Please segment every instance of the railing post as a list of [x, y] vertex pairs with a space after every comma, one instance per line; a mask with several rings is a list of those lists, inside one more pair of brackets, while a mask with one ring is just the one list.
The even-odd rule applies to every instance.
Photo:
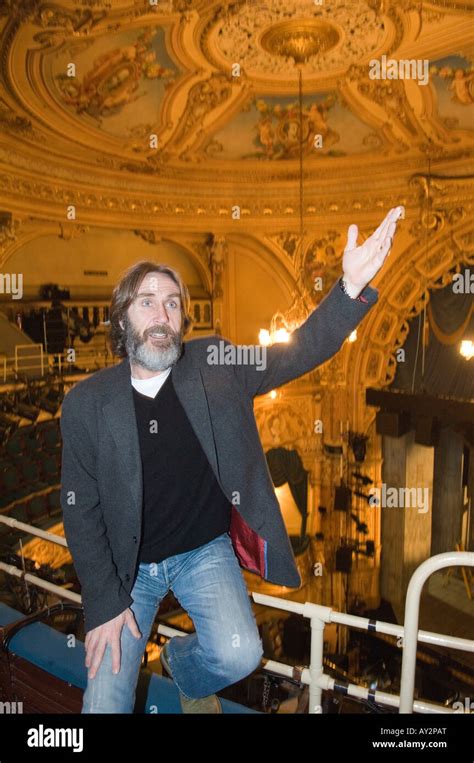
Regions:
[[309, 696], [309, 714], [318, 714], [322, 713], [322, 689], [318, 682], [323, 673], [324, 630], [325, 624], [320, 618], [313, 615], [310, 619], [311, 629], [311, 641], [310, 662], [309, 671], [310, 675]]
[[412, 575], [407, 591], [405, 610], [405, 616], [403, 646], [403, 654], [401, 678], [399, 713], [413, 713], [413, 708], [418, 630], [420, 597], [423, 586], [432, 573], [446, 567], [455, 566], [474, 566], [474, 552], [448, 552], [433, 556], [421, 564]]

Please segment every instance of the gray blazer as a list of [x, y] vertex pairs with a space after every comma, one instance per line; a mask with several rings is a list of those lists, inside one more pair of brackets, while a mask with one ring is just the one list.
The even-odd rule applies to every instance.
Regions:
[[[298, 588], [301, 580], [259, 437], [253, 410], [253, 398], [303, 375], [333, 356], [378, 299], [378, 292], [368, 285], [362, 293], [368, 303], [353, 300], [342, 292], [337, 283], [303, 324], [292, 333], [289, 343], [267, 347], [266, 364], [209, 364], [209, 347], [214, 346], [222, 359], [222, 346], [233, 348], [229, 341], [216, 335], [184, 341], [182, 354], [171, 372], [173, 384], [223, 492], [232, 504], [230, 534], [239, 564], [272, 583]], [[86, 632], [116, 617], [132, 603], [131, 591], [138, 571], [138, 556], [142, 519], [142, 467], [133, 399], [129, 358], [114, 366], [100, 370], [76, 384], [64, 398], [61, 415], [62, 449], [61, 503], [66, 537], [81, 587]]]

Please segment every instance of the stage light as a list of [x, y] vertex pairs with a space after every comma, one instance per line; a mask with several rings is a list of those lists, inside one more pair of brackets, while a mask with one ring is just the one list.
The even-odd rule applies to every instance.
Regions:
[[365, 458], [366, 452], [366, 442], [369, 438], [365, 435], [361, 435], [351, 432], [349, 434], [349, 443], [354, 454], [356, 462], [363, 462]]
[[372, 540], [367, 539], [369, 540], [366, 540], [366, 552], [365, 552], [367, 557], [373, 557], [375, 554], [375, 542]]
[[369, 530], [367, 525], [365, 522], [361, 522], [359, 518], [356, 514], [352, 513], [351, 512], [351, 517], [352, 519], [355, 523], [357, 532], [359, 532], [363, 534], [368, 534]]

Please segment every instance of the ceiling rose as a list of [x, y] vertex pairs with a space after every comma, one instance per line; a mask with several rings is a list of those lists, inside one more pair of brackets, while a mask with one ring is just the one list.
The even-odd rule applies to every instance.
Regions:
[[275, 24], [263, 32], [260, 39], [260, 44], [264, 50], [272, 54], [294, 59], [295, 63], [303, 63], [311, 57], [325, 52], [336, 46], [340, 39], [340, 33], [332, 24], [324, 20], [308, 19], [307, 20], [291, 21], [282, 22]]
[[353, 65], [359, 65], [385, 49], [394, 32], [392, 20], [372, 8], [373, 0], [326, 0], [321, 4], [315, 4], [314, 0], [267, 0], [261, 3], [245, 3], [230, 6], [203, 29], [202, 50], [213, 66], [226, 72], [237, 63], [241, 64], [247, 78], [262, 87], [277, 83], [280, 90], [284, 86], [293, 87], [298, 77], [298, 69], [303, 69], [306, 83], [323, 78], [340, 76]]

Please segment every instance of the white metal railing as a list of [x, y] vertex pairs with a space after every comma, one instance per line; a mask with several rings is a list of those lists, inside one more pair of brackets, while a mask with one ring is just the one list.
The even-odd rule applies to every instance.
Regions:
[[[42, 343], [36, 343], [32, 344], [19, 344], [15, 345], [14, 367], [15, 373], [31, 367], [26, 363], [39, 357], [39, 364], [35, 364], [33, 368], [38, 369], [38, 366], [41, 370], [41, 377], [44, 373], [44, 355]], [[34, 349], [37, 353], [30, 352]], [[26, 350], [28, 352], [21, 353]]]
[[[455, 564], [461, 566], [474, 566], [474, 552], [452, 552], [433, 557], [422, 564], [414, 573], [407, 594], [405, 627], [338, 612], [326, 607], [309, 602], [301, 603], [253, 592], [252, 597], [256, 603], [296, 613], [309, 618], [311, 622], [311, 638], [310, 667], [302, 673], [302, 682], [309, 684], [310, 698], [309, 713], [322, 713], [321, 698], [322, 690], [332, 690], [392, 707], [398, 707], [400, 712], [441, 713], [455, 713], [451, 708], [421, 700], [413, 700], [417, 641], [470, 652], [474, 652], [474, 640], [466, 639], [424, 631], [418, 631], [418, 613], [419, 601], [422, 585], [432, 572]], [[338, 681], [323, 673], [324, 626], [328, 623], [336, 623], [358, 629], [401, 637], [404, 651], [400, 695], [377, 691], [346, 682]], [[272, 661], [267, 661], [265, 667], [269, 670], [291, 678], [294, 672], [294, 668]], [[408, 595], [414, 576], [417, 587], [412, 588], [410, 601]], [[410, 620], [409, 639], [406, 638], [407, 624]], [[416, 606], [416, 620], [412, 617]]]
[[81, 596], [62, 587], [40, 578], [30, 573], [25, 572], [14, 565], [10, 565], [0, 561], [0, 570], [2, 570], [6, 573], [20, 578], [26, 582], [48, 591], [54, 594], [78, 604], [81, 604], [82, 600]]
[[400, 713], [411, 713], [413, 709], [413, 702], [416, 664], [416, 655], [418, 632], [419, 611], [421, 592], [426, 581], [431, 574], [446, 567], [459, 566], [474, 566], [474, 552], [448, 552], [436, 555], [423, 562], [415, 571], [412, 576], [407, 590], [405, 610], [405, 623], [403, 645], [403, 654], [400, 693]]
[[[81, 596], [62, 587], [40, 578], [19, 568], [14, 565], [5, 563], [0, 561], [0, 569], [8, 574], [22, 579], [31, 584], [78, 604], [81, 604], [82, 600]], [[0, 523], [62, 546], [67, 548], [67, 542], [65, 538], [20, 521], [12, 517], [0, 515]]]
[[0, 515], [0, 523], [4, 524], [8, 526], [25, 532], [52, 542], [67, 548], [67, 542], [66, 538], [50, 532], [41, 529], [29, 524], [20, 521], [13, 517], [2, 515]]
[[[399, 713], [434, 713], [449, 714], [457, 712], [451, 708], [421, 699], [414, 699], [414, 687], [417, 641], [425, 643], [474, 653], [474, 640], [467, 639], [426, 631], [418, 631], [419, 605], [422, 588], [427, 579], [434, 571], [453, 566], [474, 566], [474, 552], [450, 552], [434, 556], [422, 563], [414, 572], [407, 590], [404, 626], [379, 621], [339, 612], [331, 608], [310, 602], [301, 603], [256, 592], [250, 592], [256, 603], [294, 613], [310, 619], [311, 631], [310, 666], [302, 669], [272, 660], [265, 660], [264, 669], [294, 680], [296, 673], [300, 682], [309, 686], [309, 713], [322, 713], [322, 690], [330, 690], [390, 707], [399, 708]], [[402, 637], [403, 653], [400, 695], [375, 690], [345, 681], [340, 681], [324, 673], [323, 663], [324, 649], [324, 628], [327, 623], [335, 623], [357, 629]], [[0, 562], [0, 569], [70, 601], [81, 604], [81, 596], [6, 563]], [[67, 547], [67, 542], [65, 538], [19, 521], [14, 518], [0, 515], [0, 522], [57, 544]], [[160, 623], [157, 630], [160, 634], [170, 637], [188, 635], [184, 632]]]
[[[62, 354], [44, 353], [43, 348], [39, 344], [40, 350], [36, 353], [17, 356], [15, 347], [15, 356], [8, 357], [4, 356], [0, 358], [2, 379], [5, 384], [10, 380], [15, 381], [20, 376], [27, 375], [29, 371], [36, 376], [41, 377], [48, 373], [64, 373], [74, 365], [83, 370], [75, 370], [73, 375], [82, 375], [89, 369], [99, 370], [101, 368], [116, 364], [121, 359], [114, 356], [109, 352], [100, 352], [96, 350], [92, 352], [77, 351], [76, 355], [74, 360], [68, 360], [66, 352]], [[24, 345], [29, 348], [36, 347], [36, 345]]]

